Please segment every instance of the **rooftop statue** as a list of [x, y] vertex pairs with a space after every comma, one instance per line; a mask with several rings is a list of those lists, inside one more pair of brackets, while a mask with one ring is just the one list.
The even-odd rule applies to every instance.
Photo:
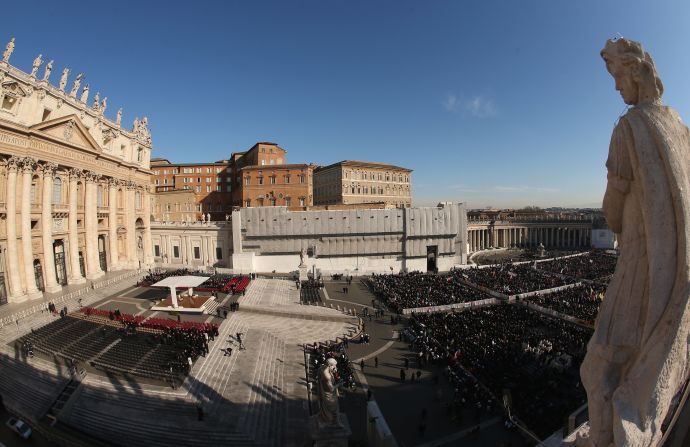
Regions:
[[123, 110], [122, 108], [119, 108], [116, 115], [116, 123], [119, 127], [121, 124], [121, 122]]
[[88, 101], [89, 89], [90, 88], [88, 84], [86, 84], [83, 89], [82, 92], [80, 99], [80, 102], [84, 104]]
[[39, 54], [34, 60], [32, 66], [32, 70], [30, 74], [31, 77], [35, 77], [39, 69], [43, 62], [42, 58], [42, 54]]
[[13, 36], [10, 41], [7, 43], [5, 51], [3, 53], [3, 57], [2, 61], [6, 63], [8, 63], [11, 56], [14, 50], [15, 44], [15, 39]]
[[76, 77], [74, 81], [73, 86], [70, 92], [69, 96], [73, 98], [75, 98], [81, 83], [83, 77], [83, 73], [79, 73]]
[[52, 71], [53, 63], [55, 61], [51, 60], [50, 60], [46, 66], [45, 69], [42, 81], [48, 81], [50, 75]]
[[65, 88], [67, 84], [67, 79], [70, 72], [69, 68], [64, 68], [59, 83], [59, 90], [63, 92], [65, 91]]
[[673, 399], [688, 378], [688, 355], [690, 262], [690, 134], [677, 112], [661, 103], [663, 87], [651, 57], [640, 43], [621, 38], [607, 42], [601, 54], [622, 98], [630, 107], [614, 127], [607, 160], [608, 180], [603, 203], [603, 210], [609, 225], [618, 236], [620, 253], [615, 272], [608, 287], [580, 373], [588, 396], [590, 433], [579, 438], [578, 445], [602, 446], [658, 446], [663, 435], [661, 427]]

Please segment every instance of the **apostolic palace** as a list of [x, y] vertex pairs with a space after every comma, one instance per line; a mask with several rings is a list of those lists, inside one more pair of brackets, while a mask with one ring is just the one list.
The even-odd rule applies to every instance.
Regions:
[[107, 271], [143, 266], [151, 262], [150, 216], [148, 194], [151, 141], [146, 118], [135, 121], [131, 129], [124, 128], [121, 123], [122, 109], [118, 110], [115, 122], [105, 116], [108, 97], [97, 92], [90, 98], [90, 84], [81, 85], [85, 75], [71, 73], [69, 68], [62, 69], [56, 86], [50, 83], [54, 61], [44, 61], [40, 55], [35, 59], [30, 73], [23, 72], [9, 64], [14, 45], [13, 41], [7, 46], [0, 64], [0, 154], [2, 161], [0, 180], [0, 251], [0, 302], [18, 302], [40, 298], [43, 291], [56, 292], [64, 285], [97, 278]]

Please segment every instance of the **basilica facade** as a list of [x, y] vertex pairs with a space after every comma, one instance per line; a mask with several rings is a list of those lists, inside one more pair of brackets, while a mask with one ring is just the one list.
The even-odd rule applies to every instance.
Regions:
[[76, 284], [102, 277], [106, 271], [144, 267], [153, 263], [150, 229], [150, 202], [149, 198], [151, 138], [146, 118], [135, 120], [131, 130], [121, 126], [122, 109], [118, 110], [115, 121], [106, 117], [107, 99], [97, 92], [89, 105], [89, 84], [82, 85], [83, 73], [73, 77], [71, 89], [67, 89], [70, 70], [63, 68], [57, 87], [49, 83], [54, 61], [45, 62], [39, 54], [28, 73], [10, 65], [10, 58], [15, 46], [13, 40], [6, 46], [0, 66], [0, 304], [37, 299], [48, 293], [58, 293], [66, 284]]

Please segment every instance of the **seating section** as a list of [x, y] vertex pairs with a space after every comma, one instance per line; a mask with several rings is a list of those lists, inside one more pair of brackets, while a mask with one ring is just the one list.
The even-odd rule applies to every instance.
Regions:
[[140, 287], [148, 287], [164, 279], [169, 277], [190, 275], [199, 276], [207, 276], [208, 280], [193, 289], [198, 292], [242, 293], [246, 288], [250, 282], [250, 278], [246, 276], [235, 276], [224, 274], [215, 274], [211, 275], [194, 271], [184, 268], [175, 270], [162, 270], [158, 272], [148, 274], [136, 284]]

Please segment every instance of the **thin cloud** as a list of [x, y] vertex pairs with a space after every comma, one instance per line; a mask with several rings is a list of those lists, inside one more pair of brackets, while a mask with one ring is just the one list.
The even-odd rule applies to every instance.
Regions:
[[458, 106], [458, 99], [456, 95], [452, 94], [448, 94], [443, 102], [443, 106], [447, 111], [452, 112], [456, 110]]
[[496, 109], [492, 100], [485, 98], [481, 96], [477, 96], [470, 100], [469, 100], [464, 103], [464, 109], [468, 112], [473, 116], [479, 118], [487, 118], [492, 117], [496, 115]]
[[469, 99], [464, 99], [453, 93], [448, 93], [442, 102], [442, 105], [447, 112], [454, 113], [459, 111], [477, 118], [489, 118], [497, 115], [497, 109], [492, 99], [479, 95], [473, 97]]

